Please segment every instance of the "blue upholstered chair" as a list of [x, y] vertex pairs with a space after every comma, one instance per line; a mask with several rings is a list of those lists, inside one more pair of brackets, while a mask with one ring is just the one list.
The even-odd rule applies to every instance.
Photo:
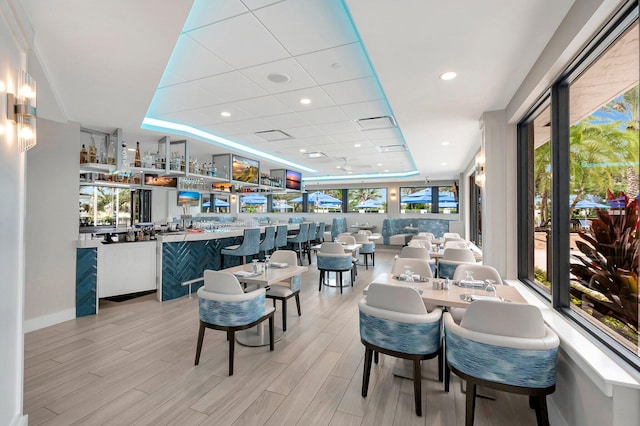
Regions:
[[444, 250], [442, 259], [439, 260], [438, 265], [438, 278], [448, 278], [452, 279], [458, 266], [468, 263], [475, 264], [476, 261], [472, 251], [468, 249], [448, 248]]
[[374, 283], [370, 283], [367, 296], [359, 302], [360, 333], [361, 341], [365, 347], [365, 356], [363, 373], [362, 396], [367, 397], [370, 372], [374, 352], [410, 360], [413, 362], [414, 394], [416, 414], [422, 417], [421, 390], [421, 361], [439, 356], [439, 380], [442, 380], [442, 360], [441, 329], [442, 311], [439, 307], [428, 313], [419, 292], [411, 287]]
[[195, 361], [195, 365], [199, 364], [205, 330], [207, 328], [225, 331], [229, 342], [229, 375], [233, 375], [235, 335], [236, 331], [247, 329], [267, 319], [269, 319], [270, 351], [274, 351], [273, 316], [275, 308], [265, 306], [265, 289], [261, 288], [251, 292], [245, 293], [237, 279], [233, 274], [222, 271], [204, 270], [204, 286], [198, 290], [199, 315], [200, 323]]
[[371, 257], [372, 261], [372, 265], [375, 266], [375, 243], [372, 241], [370, 241], [367, 235], [358, 233], [354, 235], [356, 243], [362, 244], [362, 248], [359, 249], [359, 254], [364, 255], [365, 266], [368, 270], [368, 258]]
[[[346, 233], [339, 234], [337, 237], [338, 242], [343, 244], [352, 245], [356, 244], [356, 239], [352, 234], [344, 232]], [[358, 249], [354, 252], [352, 252], [353, 269], [352, 270], [352, 286], [353, 284], [353, 279], [354, 281], [357, 274], [357, 266], [359, 259], [359, 253], [360, 249]]]
[[459, 326], [448, 312], [443, 317], [445, 334], [446, 354], [445, 391], [449, 389], [450, 370], [467, 382], [466, 399], [466, 425], [473, 425], [476, 391], [478, 385], [518, 394], [528, 395], [531, 408], [535, 409], [538, 425], [549, 425], [546, 401], [546, 395], [555, 392], [557, 359], [559, 343], [559, 337], [545, 325], [540, 309], [532, 305], [483, 300], [470, 303]]
[[[351, 253], [345, 253], [340, 243], [328, 242], [323, 242], [317, 254], [317, 267], [320, 273], [319, 276], [319, 290], [321, 292], [326, 275], [327, 277], [329, 272], [336, 272], [336, 280], [340, 287], [340, 292], [343, 293], [342, 272], [353, 271], [353, 261]], [[353, 287], [353, 274], [352, 272], [351, 280], [351, 284]]]
[[432, 275], [435, 275], [436, 268], [436, 264], [435, 259], [431, 259], [429, 250], [423, 247], [425, 246], [420, 247], [410, 246], [406, 246], [402, 248], [400, 254], [396, 257], [401, 258], [408, 258], [423, 259], [428, 261], [430, 265], [432, 271]]
[[319, 222], [316, 234], [315, 241], [313, 241], [317, 244], [321, 244], [324, 240], [324, 236], [326, 228], [326, 226], [325, 222]]
[[[457, 266], [453, 278], [454, 281], [459, 281], [464, 280], [467, 276], [467, 272], [471, 273], [474, 280], [478, 280], [482, 281], [491, 280], [495, 281], [495, 285], [502, 285], [503, 283], [502, 279], [498, 271], [494, 268], [492, 266], [473, 263], [465, 263]], [[450, 307], [449, 310], [455, 322], [459, 324], [467, 308], [457, 307]]]
[[287, 238], [288, 234], [288, 226], [286, 225], [278, 225], [276, 234], [275, 239], [275, 246], [276, 250], [287, 246], [288, 242]]
[[260, 238], [260, 228], [245, 228], [243, 235], [243, 240], [241, 244], [224, 247], [221, 251], [221, 268], [224, 269], [224, 256], [241, 256], [241, 263], [244, 264], [246, 256], [255, 256], [259, 254]]
[[[292, 297], [295, 297], [298, 315], [301, 315], [300, 295], [301, 283], [301, 274], [290, 278], [285, 281], [276, 283], [270, 286], [266, 293], [266, 297], [273, 300], [273, 306], [276, 307], [276, 300], [280, 300], [282, 308], [282, 327], [283, 331], [287, 331], [287, 300]], [[294, 251], [286, 250], [276, 250], [271, 256], [271, 262], [281, 263], [285, 263], [291, 266], [295, 266], [297, 262], [297, 256]]]
[[265, 227], [265, 231], [264, 238], [260, 241], [259, 248], [259, 252], [264, 254], [268, 254], [275, 249], [275, 238], [276, 228], [273, 226]]
[[318, 224], [314, 222], [310, 223], [309, 224], [309, 228], [307, 232], [307, 241], [305, 245], [304, 246], [304, 252], [307, 254], [308, 258], [308, 264], [311, 265], [311, 247], [313, 244], [315, 240], [317, 233], [317, 228]]
[[346, 218], [342, 217], [335, 217], [337, 218], [333, 218], [332, 222], [331, 231], [331, 241], [334, 241], [335, 239], [339, 234], [347, 232], [347, 223]]
[[302, 265], [302, 259], [304, 251], [304, 247], [307, 243], [307, 238], [309, 227], [309, 223], [301, 223], [299, 227], [298, 233], [287, 237], [288, 244], [292, 249], [298, 253], [300, 259], [300, 265]]

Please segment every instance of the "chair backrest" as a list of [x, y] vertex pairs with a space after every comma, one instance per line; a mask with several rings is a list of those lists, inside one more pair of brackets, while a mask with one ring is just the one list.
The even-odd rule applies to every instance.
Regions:
[[372, 232], [369, 230], [360, 230], [359, 229], [358, 234], [371, 235], [372, 235]]
[[326, 226], [325, 222], [319, 222], [316, 234], [316, 240], [321, 241], [323, 241], [324, 237], [324, 233], [326, 228]]
[[418, 234], [412, 237], [412, 240], [426, 240], [430, 241], [432, 239], [427, 236]]
[[444, 239], [449, 238], [456, 238], [460, 239], [462, 237], [458, 234], [460, 233], [445, 232], [443, 235], [443, 237]]
[[399, 313], [417, 315], [427, 315], [427, 310], [418, 291], [411, 287], [377, 283], [373, 282], [368, 287], [366, 299], [366, 304], [371, 307]]
[[258, 254], [260, 245], [260, 228], [245, 228], [243, 234], [243, 239], [241, 245], [234, 251], [239, 255], [245, 255]]
[[472, 251], [468, 249], [452, 248], [448, 248], [444, 250], [442, 259], [447, 260], [461, 262], [476, 263], [475, 257]]
[[470, 304], [463, 316], [460, 326], [466, 329], [482, 333], [491, 334], [502, 336], [527, 338], [536, 339], [543, 338], [546, 334], [544, 321], [540, 309], [533, 305], [483, 300], [479, 300]]
[[469, 271], [472, 273], [474, 280], [480, 280], [484, 281], [488, 279], [494, 280], [498, 284], [503, 284], [501, 277], [497, 270], [491, 266], [486, 265], [474, 264], [469, 263], [467, 264], [462, 264], [457, 267], [454, 274], [453, 279], [454, 281], [458, 281], [466, 278], [466, 272]]
[[444, 249], [451, 248], [456, 248], [464, 249], [468, 248], [466, 242], [457, 240], [449, 240], [444, 243], [443, 247]]
[[399, 258], [414, 258], [421, 259], [430, 260], [430, 255], [428, 250], [422, 247], [411, 247], [407, 246], [403, 247], [399, 255]]
[[299, 230], [295, 237], [291, 239], [288, 240], [291, 242], [306, 242], [310, 223], [301, 223], [299, 226]]
[[452, 237], [447, 237], [449, 238], [445, 238], [444, 241], [445, 244], [449, 242], [455, 242], [464, 243], [466, 246], [466, 242], [464, 239]]
[[333, 218], [332, 222], [331, 233], [331, 239], [335, 239], [339, 234], [347, 231], [347, 225], [346, 218], [342, 217], [335, 217], [337, 218]]
[[311, 242], [312, 241], [316, 238], [317, 229], [317, 225], [319, 225], [315, 222], [311, 222], [313, 223], [309, 223], [309, 225], [307, 233], [307, 241]]
[[340, 243], [330, 242], [323, 242], [320, 249], [319, 253], [328, 254], [341, 254], [345, 253], [344, 249]]
[[243, 294], [244, 292], [242, 287], [238, 280], [232, 273], [222, 271], [206, 270], [204, 272], [204, 287], [206, 291], [222, 294]]
[[356, 243], [368, 244], [370, 241], [367, 235], [358, 233], [359, 234], [354, 234], [354, 238]]
[[265, 227], [265, 235], [259, 246], [260, 251], [272, 250], [275, 246], [275, 238], [276, 228], [272, 226], [268, 226], [270, 227]]
[[286, 263], [289, 265], [297, 265], [297, 252], [290, 250], [277, 250], [271, 254], [271, 259], [270, 257], [271, 262], [282, 263]]
[[287, 246], [288, 225], [278, 225], [277, 227], [277, 231], [275, 239], [275, 248]]
[[430, 241], [434, 239], [435, 237], [435, 235], [433, 233], [429, 232], [420, 232], [419, 231], [418, 236], [428, 237], [426, 238]]
[[355, 237], [351, 235], [340, 235], [336, 238], [338, 238], [338, 242], [343, 242], [347, 244], [355, 244], [356, 242]]
[[433, 274], [430, 265], [428, 261], [424, 259], [406, 258], [397, 258], [394, 262], [391, 272], [394, 275], [399, 275], [405, 272], [405, 266], [410, 266], [413, 273], [418, 274], [423, 278], [432, 278]]
[[432, 245], [430, 240], [422, 239], [415, 239], [415, 236], [413, 239], [409, 241], [407, 245], [410, 247], [420, 247], [424, 248], [431, 251]]

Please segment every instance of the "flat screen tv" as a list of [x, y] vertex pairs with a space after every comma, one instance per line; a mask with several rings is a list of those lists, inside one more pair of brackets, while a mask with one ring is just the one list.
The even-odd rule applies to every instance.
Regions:
[[151, 186], [170, 187], [174, 187], [173, 188], [177, 187], [177, 178], [173, 177], [160, 176], [152, 174], [144, 174], [144, 184]]
[[259, 184], [259, 161], [249, 159], [241, 156], [233, 155], [232, 158], [232, 180], [255, 184]]
[[301, 189], [301, 173], [290, 170], [286, 170], [286, 181], [285, 185], [286, 189], [299, 190]]
[[184, 191], [178, 191], [177, 204], [181, 206], [183, 205], [196, 206], [200, 205], [200, 192]]

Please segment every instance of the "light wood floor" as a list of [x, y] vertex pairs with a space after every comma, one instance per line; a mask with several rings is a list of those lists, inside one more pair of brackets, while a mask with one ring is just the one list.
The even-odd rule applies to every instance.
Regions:
[[[364, 348], [359, 340], [357, 302], [362, 296], [362, 289], [374, 274], [389, 271], [394, 251], [377, 251], [375, 268], [360, 266], [356, 286], [339, 294], [338, 289], [325, 287], [319, 294], [317, 284], [318, 271], [312, 266], [303, 278], [302, 317], [297, 316], [294, 299], [290, 300], [288, 330], [271, 353], [267, 347], [254, 348], [236, 345], [234, 376], [228, 377], [228, 349], [225, 333], [207, 329], [199, 367], [193, 366], [198, 327], [197, 298], [186, 298], [160, 303], [151, 295], [124, 302], [101, 302], [99, 315], [81, 318], [30, 333], [25, 336], [25, 366], [24, 413], [29, 415], [29, 425], [107, 425], [197, 425], [464, 425], [464, 399], [458, 377], [452, 376], [451, 393], [444, 393], [442, 384], [437, 381], [436, 359], [424, 361], [423, 369], [423, 418], [415, 416], [412, 381], [392, 376], [395, 359], [381, 355], [379, 364], [373, 366], [368, 398], [360, 397]], [[524, 396], [496, 393], [496, 400], [478, 399], [476, 406], [476, 425], [535, 425], [535, 415]], [[281, 322], [281, 313], [276, 311], [276, 326]]]

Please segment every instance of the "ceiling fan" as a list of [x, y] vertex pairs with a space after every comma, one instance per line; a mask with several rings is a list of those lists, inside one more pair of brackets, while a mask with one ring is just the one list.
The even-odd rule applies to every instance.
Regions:
[[350, 172], [356, 170], [361, 170], [370, 168], [373, 166], [366, 164], [358, 164], [348, 163], [350, 159], [349, 157], [342, 157], [340, 158], [336, 158], [336, 160], [338, 160], [342, 161], [342, 164], [340, 164], [335, 168], [345, 171]]

